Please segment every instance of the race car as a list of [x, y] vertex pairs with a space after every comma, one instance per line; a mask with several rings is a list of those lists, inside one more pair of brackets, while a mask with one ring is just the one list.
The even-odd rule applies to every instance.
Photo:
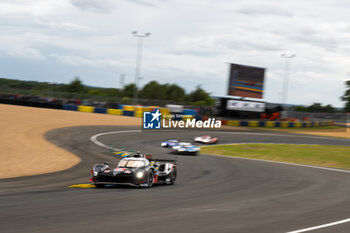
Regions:
[[200, 150], [200, 148], [196, 146], [191, 144], [192, 143], [183, 142], [181, 142], [177, 145], [172, 147], [172, 152], [178, 154], [189, 154], [196, 155]]
[[139, 187], [146, 187], [150, 188], [155, 184], [174, 184], [177, 176], [176, 160], [152, 159], [150, 155], [145, 156], [145, 155], [138, 153], [128, 157], [126, 157], [120, 160], [119, 165], [115, 168], [110, 168], [108, 162], [101, 164], [95, 164], [91, 170], [92, 176], [90, 180], [92, 184], [98, 188], [102, 188], [109, 184], [122, 185], [129, 185]]
[[170, 147], [170, 148], [179, 144], [179, 140], [175, 139], [171, 139], [161, 142], [161, 146], [164, 147]]
[[214, 144], [218, 142], [218, 138], [213, 137], [209, 135], [203, 135], [205, 136], [195, 137], [194, 140], [196, 142], [198, 142], [206, 144]]

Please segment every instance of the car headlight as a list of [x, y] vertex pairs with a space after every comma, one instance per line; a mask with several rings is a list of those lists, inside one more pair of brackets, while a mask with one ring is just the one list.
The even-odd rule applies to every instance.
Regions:
[[144, 172], [143, 171], [139, 171], [136, 173], [136, 177], [140, 179], [141, 178], [144, 176]]

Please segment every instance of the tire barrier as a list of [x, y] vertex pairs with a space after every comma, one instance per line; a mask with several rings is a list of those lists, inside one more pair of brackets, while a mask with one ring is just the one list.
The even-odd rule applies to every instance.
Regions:
[[293, 121], [295, 122], [289, 121], [250, 121], [226, 120], [222, 120], [222, 125], [234, 126], [255, 127], [269, 127], [290, 128], [298, 128], [313, 127], [328, 126], [332, 126], [334, 122], [330, 120], [326, 121]]
[[[196, 115], [194, 110], [186, 109], [182, 112], [183, 117], [179, 117], [171, 118], [171, 114], [167, 108], [160, 108], [157, 106], [151, 106], [147, 107], [141, 106], [122, 106], [121, 109], [112, 109], [96, 108], [92, 107], [84, 106], [74, 107], [70, 104], [68, 107], [64, 105], [63, 109], [70, 110], [78, 109], [78, 111], [89, 112], [108, 113], [106, 114], [129, 116], [142, 117], [144, 111], [151, 111], [155, 109], [155, 108], [159, 108], [160, 113], [161, 112], [165, 119], [182, 120], [193, 119], [206, 121], [209, 117], [205, 116]], [[281, 128], [298, 128], [313, 127], [332, 126], [334, 122], [330, 120], [326, 121], [266, 121], [232, 120], [221, 120], [222, 125], [245, 127], [265, 127], [270, 128], [274, 127]], [[100, 109], [97, 112], [96, 109]]]
[[45, 108], [54, 109], [63, 109], [63, 108], [62, 104], [54, 103], [45, 103], [33, 101], [28, 100], [10, 99], [0, 99], [0, 103], [3, 104], [7, 104], [24, 106], [33, 107]]
[[[161, 108], [158, 106], [141, 106], [119, 105], [118, 109], [97, 107], [69, 104], [43, 103], [25, 100], [9, 99], [0, 99], [0, 103], [5, 104], [19, 105], [24, 106], [46, 108], [85, 112], [92, 113], [129, 116], [142, 117], [144, 111], [152, 111], [156, 108], [159, 108], [160, 112], [161, 112], [165, 119], [172, 119], [171, 116], [172, 115], [167, 108]], [[290, 128], [320, 127], [325, 126], [332, 126], [334, 122], [332, 120], [322, 121], [263, 121], [231, 120], [221, 120], [222, 125], [234, 126], [251, 127], [267, 127]], [[184, 109], [182, 113], [183, 117], [182, 118], [178, 117], [172, 120], [183, 120], [192, 119], [201, 120], [205, 121], [210, 117], [197, 115], [195, 110], [189, 109]]]

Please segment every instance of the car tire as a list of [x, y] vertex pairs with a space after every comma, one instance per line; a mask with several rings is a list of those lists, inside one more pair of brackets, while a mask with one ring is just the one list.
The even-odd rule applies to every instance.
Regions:
[[177, 171], [175, 167], [174, 170], [171, 172], [170, 177], [170, 183], [168, 184], [173, 185], [174, 185], [175, 181], [177, 177]]
[[151, 169], [147, 176], [147, 181], [145, 182], [149, 185], [146, 187], [151, 188], [152, 187], [154, 178], [154, 175], [152, 170]]
[[95, 184], [95, 187], [98, 188], [104, 188], [105, 186], [105, 184]]

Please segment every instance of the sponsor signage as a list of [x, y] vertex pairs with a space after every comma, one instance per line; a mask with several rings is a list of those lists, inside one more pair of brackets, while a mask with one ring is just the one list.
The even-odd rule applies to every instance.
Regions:
[[264, 112], [265, 110], [265, 103], [257, 102], [252, 102], [236, 100], [228, 100], [227, 103], [227, 110], [247, 111], [258, 112]]

